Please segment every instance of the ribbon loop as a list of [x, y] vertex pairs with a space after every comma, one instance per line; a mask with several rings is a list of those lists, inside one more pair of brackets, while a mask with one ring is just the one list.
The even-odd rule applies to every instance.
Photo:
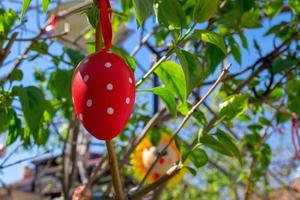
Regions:
[[104, 50], [107, 51], [111, 48], [112, 38], [112, 30], [111, 19], [112, 13], [111, 6], [109, 0], [99, 0], [98, 3], [99, 8], [100, 12], [100, 17], [99, 21], [101, 24], [101, 26], [102, 34], [105, 46]]

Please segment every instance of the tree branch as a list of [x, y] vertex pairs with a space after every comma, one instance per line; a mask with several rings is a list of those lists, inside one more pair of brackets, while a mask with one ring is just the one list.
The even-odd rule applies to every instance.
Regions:
[[113, 142], [112, 140], [107, 140], [106, 143], [108, 154], [109, 161], [112, 178], [112, 180], [114, 188], [116, 194], [116, 198], [119, 200], [124, 200], [126, 199], [123, 191], [121, 178], [119, 170], [118, 162], [115, 154]]
[[103, 155], [100, 159], [98, 163], [94, 169], [90, 177], [89, 176], [88, 182], [84, 184], [82, 191], [82, 194], [84, 194], [87, 190], [99, 176], [99, 173], [102, 168], [102, 167], [104, 163], [107, 159], [107, 154]]
[[165, 173], [167, 174], [163, 176], [157, 180], [143, 188], [133, 193], [128, 195], [128, 198], [131, 200], [136, 200], [140, 199], [144, 196], [150, 192], [154, 190], [160, 186], [166, 183], [177, 174], [178, 174], [183, 167], [182, 165], [176, 165], [174, 166]]
[[141, 187], [147, 178], [150, 174], [152, 170], [160, 158], [171, 144], [177, 136], [186, 123], [190, 118], [196, 110], [207, 98], [214, 90], [223, 79], [228, 72], [228, 71], [231, 66], [231, 64], [230, 64], [224, 68], [216, 81], [207, 92], [193, 107], [184, 118], [177, 129], [176, 129], [174, 133], [170, 139], [168, 143], [162, 150], [163, 151], [158, 152], [158, 154], [155, 160], [152, 164], [142, 180], [139, 186], [137, 187], [139, 188]]
[[137, 88], [141, 86], [143, 82], [147, 80], [152, 73], [158, 68], [160, 64], [169, 58], [175, 51], [175, 47], [185, 40], [190, 34], [196, 25], [196, 23], [189, 28], [182, 38], [181, 38], [177, 41], [176, 45], [172, 47], [171, 48], [167, 53], [166, 55], [160, 58], [146, 74], [136, 83], [136, 86]]
[[2, 66], [3, 62], [9, 53], [12, 46], [14, 42], [15, 41], [18, 34], [18, 32], [14, 32], [16, 33], [13, 33], [3, 52], [3, 53], [0, 54], [0, 67]]

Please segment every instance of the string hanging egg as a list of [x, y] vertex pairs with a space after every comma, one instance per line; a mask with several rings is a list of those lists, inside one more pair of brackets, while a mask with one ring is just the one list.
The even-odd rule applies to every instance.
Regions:
[[125, 127], [129, 119], [134, 107], [135, 97], [135, 83], [134, 76], [130, 68], [122, 58], [115, 54], [108, 51], [110, 50], [112, 34], [110, 20], [110, 6], [108, 0], [100, 0], [99, 2], [102, 33], [106, 47], [102, 50], [90, 55], [80, 62], [75, 71], [72, 82], [72, 95], [74, 108], [78, 118], [83, 125], [87, 130], [91, 134], [95, 137], [102, 140], [110, 140], [119, 134]]

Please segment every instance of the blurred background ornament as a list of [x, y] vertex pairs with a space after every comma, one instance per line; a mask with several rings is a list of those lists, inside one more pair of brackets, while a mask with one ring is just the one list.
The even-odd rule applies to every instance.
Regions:
[[[86, 15], [81, 11], [87, 8], [92, 8], [93, 4], [89, 1], [68, 1], [70, 2], [61, 3], [60, 5], [49, 12], [48, 24], [45, 29], [47, 35], [51, 38], [55, 39], [65, 47], [68, 48], [79, 51], [87, 56], [88, 53], [88, 45], [94, 43], [95, 32], [91, 25], [89, 24]], [[123, 43], [133, 31], [127, 28], [124, 23], [120, 22], [117, 26], [113, 26], [113, 31], [115, 32], [112, 43], [116, 46], [121, 47]]]
[[5, 145], [1, 144], [0, 145], [0, 158], [4, 157], [6, 153], [6, 149]]
[[[156, 145], [152, 143], [150, 139], [146, 137], [139, 143], [134, 152], [130, 156], [133, 167], [135, 177], [139, 180], [142, 180], [153, 163], [157, 157], [157, 153], [161, 151], [167, 145], [170, 140], [170, 136], [163, 132], [160, 137], [159, 141]], [[155, 165], [148, 177], [146, 181], [148, 182], [152, 182], [165, 175], [168, 170], [180, 159], [180, 153], [175, 143], [173, 141], [166, 151], [165, 155], [161, 156], [161, 157]], [[170, 186], [178, 182], [183, 178], [184, 172], [181, 172], [169, 181], [168, 186]]]

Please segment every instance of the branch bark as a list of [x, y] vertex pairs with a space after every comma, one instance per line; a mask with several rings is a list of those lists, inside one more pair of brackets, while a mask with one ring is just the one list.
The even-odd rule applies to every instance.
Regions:
[[171, 169], [167, 171], [166, 175], [163, 176], [157, 180], [143, 188], [133, 193], [128, 195], [128, 198], [131, 200], [136, 200], [140, 199], [144, 196], [150, 192], [154, 190], [160, 186], [167, 183], [167, 182], [177, 174], [178, 174], [183, 167], [182, 165], [175, 165], [175, 166], [171, 168]]
[[3, 52], [0, 53], [0, 67], [2, 66], [3, 62], [9, 53], [12, 46], [15, 41], [18, 34], [18, 32], [14, 32], [16, 33], [13, 33], [9, 41], [3, 51]]
[[109, 161], [112, 178], [112, 180], [114, 188], [116, 194], [116, 198], [119, 200], [125, 200], [126, 198], [124, 194], [123, 189], [119, 168], [118, 162], [115, 154], [113, 142], [112, 140], [107, 140], [106, 143], [108, 154]]

